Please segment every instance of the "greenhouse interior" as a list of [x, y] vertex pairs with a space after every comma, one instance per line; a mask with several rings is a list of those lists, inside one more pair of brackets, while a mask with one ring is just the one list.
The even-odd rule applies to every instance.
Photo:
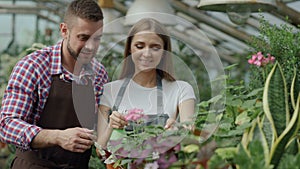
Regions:
[[[300, 0], [294, 0], [108, 0], [94, 0], [102, 10], [103, 16], [103, 27], [101, 27], [101, 39], [94, 57], [105, 67], [109, 81], [118, 80], [122, 66], [126, 63], [124, 55], [127, 49], [127, 42], [130, 30], [142, 18], [152, 18], [162, 24], [170, 40], [172, 60], [171, 67], [174, 67], [174, 76], [176, 80], [187, 82], [192, 88], [194, 96], [194, 105], [192, 117], [190, 123], [180, 122], [184, 117], [179, 110], [179, 99], [176, 111], [177, 115], [173, 124], [175, 129], [166, 129], [162, 126], [133, 123], [136, 127], [129, 135], [127, 130], [122, 130], [125, 138], [110, 149], [102, 148], [95, 142], [91, 147], [91, 154], [87, 168], [94, 169], [116, 168], [137, 169], [141, 168], [154, 169], [249, 169], [257, 168], [266, 169], [300, 169], [300, 24]], [[7, 112], [11, 107], [4, 106], [11, 90], [12, 79], [11, 74], [14, 70], [15, 65], [26, 56], [47, 47], [52, 46], [62, 40], [62, 24], [64, 20], [67, 7], [74, 0], [0, 0], [0, 76], [0, 93], [1, 109], [0, 122], [1, 126], [0, 137], [0, 169], [10, 169], [16, 158], [16, 151], [19, 147], [13, 141], [5, 139], [8, 133], [4, 129], [9, 119], [19, 116], [8, 117]], [[144, 156], [133, 156], [135, 152], [148, 154]], [[155, 138], [155, 143], [146, 144]], [[120, 154], [121, 150], [129, 155]], [[37, 125], [35, 121], [29, 125]]]

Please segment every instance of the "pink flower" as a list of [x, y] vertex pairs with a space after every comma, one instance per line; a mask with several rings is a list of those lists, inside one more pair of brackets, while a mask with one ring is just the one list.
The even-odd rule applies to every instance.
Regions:
[[257, 59], [257, 55], [252, 55], [252, 60], [256, 60]]
[[268, 53], [267, 56], [269, 57], [263, 57], [265, 56], [261, 53], [263, 52], [259, 52], [256, 54], [252, 55], [251, 59], [248, 60], [248, 63], [254, 65], [259, 66], [257, 67], [262, 67], [270, 63], [274, 63], [275, 59], [275, 57]]
[[258, 60], [256, 61], [254, 61], [254, 65], [255, 65], [259, 67], [262, 65], [262, 62]]
[[264, 55], [263, 57], [262, 52], [258, 52], [257, 54], [257, 58], [260, 62], [261, 61], [264, 59]]
[[275, 57], [274, 56], [270, 56], [272, 55], [268, 53], [267, 56], [268, 56], [268, 60], [272, 63], [274, 63], [275, 59]]
[[132, 109], [128, 110], [129, 115], [131, 113], [143, 113], [143, 109], [133, 108], [135, 109]]
[[143, 118], [147, 118], [148, 117], [144, 114], [143, 113], [143, 109], [139, 109], [136, 108], [128, 110], [128, 114], [125, 115], [125, 119], [128, 121], [133, 121], [135, 122]]
[[254, 60], [250, 59], [248, 61], [249, 64], [254, 64]]

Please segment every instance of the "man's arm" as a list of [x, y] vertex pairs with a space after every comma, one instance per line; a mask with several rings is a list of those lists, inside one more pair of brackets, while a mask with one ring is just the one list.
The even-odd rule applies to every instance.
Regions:
[[36, 69], [34, 64], [25, 59], [23, 59], [17, 63], [12, 72], [3, 98], [0, 117], [0, 134], [1, 140], [7, 143], [15, 145], [23, 149], [30, 149], [29, 145], [35, 135], [40, 132], [41, 128], [33, 124], [37, 116], [37, 112], [33, 113], [35, 110], [33, 106], [35, 98], [34, 92], [36, 89], [37, 78], [35, 77]]
[[85, 129], [86, 128], [75, 127], [77, 128], [72, 128], [64, 130], [48, 130], [44, 129], [39, 132], [34, 138], [31, 143], [31, 148], [35, 149], [49, 147], [57, 145], [61, 147], [66, 150], [72, 151], [73, 152], [77, 152], [81, 153], [85, 151], [91, 147], [96, 139], [96, 136], [93, 135], [93, 130]]

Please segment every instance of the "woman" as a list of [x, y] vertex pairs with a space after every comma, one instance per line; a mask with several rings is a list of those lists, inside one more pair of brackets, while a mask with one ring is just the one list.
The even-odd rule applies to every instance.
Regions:
[[124, 54], [124, 60], [121, 74], [119, 80], [108, 83], [104, 86], [104, 91], [101, 97], [101, 102], [99, 110], [98, 123], [98, 142], [102, 147], [106, 147], [108, 140], [110, 139], [114, 129], [122, 129], [129, 124], [122, 112], [135, 108], [142, 109], [144, 114], [153, 116], [157, 115], [169, 118], [164, 125], [166, 129], [171, 128], [179, 115], [180, 122], [185, 122], [192, 121], [195, 103], [195, 96], [192, 86], [186, 82], [176, 80], [173, 76], [173, 68], [171, 52], [171, 42], [168, 33], [163, 25], [154, 19], [146, 18], [137, 22], [130, 30], [126, 43]]

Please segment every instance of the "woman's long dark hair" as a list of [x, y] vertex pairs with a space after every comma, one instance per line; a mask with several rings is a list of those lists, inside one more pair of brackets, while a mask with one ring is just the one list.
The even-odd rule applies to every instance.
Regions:
[[148, 31], [156, 33], [163, 41], [164, 45], [164, 51], [163, 56], [159, 64], [156, 69], [157, 72], [160, 77], [169, 81], [175, 81], [174, 75], [174, 71], [171, 52], [171, 42], [170, 37], [168, 32], [165, 28], [165, 26], [156, 20], [151, 18], [145, 18], [140, 20], [135, 24], [134, 25], [129, 32], [126, 42], [124, 53], [124, 60], [121, 74], [119, 78], [122, 79], [127, 77], [131, 77], [134, 73], [134, 64], [132, 60], [130, 50], [131, 52], [131, 46], [132, 40], [135, 34], [136, 34], [143, 31]]

